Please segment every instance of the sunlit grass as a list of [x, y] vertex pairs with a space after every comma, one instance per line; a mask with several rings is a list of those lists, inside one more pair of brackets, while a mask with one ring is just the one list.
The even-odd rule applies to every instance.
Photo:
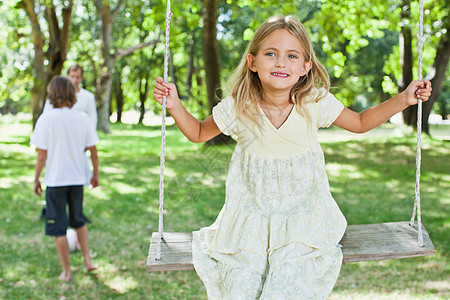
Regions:
[[[44, 224], [39, 218], [43, 197], [33, 196], [32, 188], [34, 173], [35, 153], [28, 146], [31, 127], [28, 118], [21, 116], [14, 118], [1, 119], [0, 138], [0, 257], [0, 299], [131, 299], [206, 299], [206, 293], [201, 282], [194, 271], [146, 273], [145, 266], [151, 232], [156, 231], [158, 226], [160, 129], [156, 127], [111, 124], [112, 135], [100, 134], [101, 141], [98, 146], [100, 158], [100, 188], [85, 191], [85, 213], [94, 222], [88, 225], [92, 250], [99, 268], [93, 275], [85, 271], [81, 253], [75, 252], [71, 258], [74, 280], [70, 283], [62, 283], [57, 279], [60, 267], [53, 240], [43, 234]], [[369, 136], [350, 136], [335, 128], [326, 130], [321, 137], [332, 193], [350, 224], [409, 220], [412, 211], [415, 179], [415, 135], [405, 134], [389, 125]], [[344, 265], [335, 288], [330, 299], [449, 299], [450, 272], [448, 260], [450, 251], [450, 173], [450, 152], [448, 141], [423, 137], [423, 148], [421, 192], [422, 196], [422, 219], [438, 251], [437, 256], [377, 262], [352, 263]], [[224, 183], [233, 148], [229, 146], [215, 147], [205, 151], [202, 145], [190, 143], [175, 127], [170, 126], [167, 132], [165, 196], [165, 231], [191, 231], [212, 224], [222, 206], [225, 194]], [[441, 129], [444, 137], [447, 128]]]

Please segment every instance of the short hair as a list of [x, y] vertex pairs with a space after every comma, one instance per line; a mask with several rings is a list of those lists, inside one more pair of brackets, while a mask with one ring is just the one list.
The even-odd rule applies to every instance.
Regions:
[[70, 66], [67, 73], [68, 74], [72, 71], [74, 71], [81, 70], [81, 74], [83, 77], [84, 70], [83, 72], [83, 68], [82, 66], [78, 64], [73, 64], [75, 65]]
[[68, 78], [61, 76], [55, 76], [51, 81], [47, 87], [48, 97], [50, 101], [54, 108], [68, 107], [72, 108], [77, 101], [75, 88], [73, 84]]

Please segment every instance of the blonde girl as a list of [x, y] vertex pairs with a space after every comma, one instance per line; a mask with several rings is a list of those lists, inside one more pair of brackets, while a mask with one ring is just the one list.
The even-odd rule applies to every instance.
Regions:
[[226, 197], [224, 206], [213, 224], [193, 233], [193, 262], [197, 273], [205, 285], [209, 299], [325, 299], [330, 293], [337, 279], [342, 262], [342, 253], [339, 243], [346, 229], [346, 221], [330, 192], [322, 150], [317, 140], [317, 129], [333, 124], [352, 132], [365, 132], [387, 121], [391, 116], [416, 103], [418, 98], [426, 102], [431, 94], [431, 83], [427, 81], [413, 81], [405, 91], [378, 105], [359, 113], [347, 109], [329, 91], [329, 76], [314, 54], [311, 42], [303, 25], [292, 16], [275, 16], [263, 23], [256, 31], [240, 64], [230, 79], [231, 93], [214, 108], [211, 116], [200, 122], [186, 111], [178, 97], [175, 86], [157, 77], [153, 96], [160, 104], [167, 95], [167, 107], [180, 129], [190, 141], [198, 143], [207, 141], [222, 132], [235, 138], [237, 142], [230, 164], [226, 185]]

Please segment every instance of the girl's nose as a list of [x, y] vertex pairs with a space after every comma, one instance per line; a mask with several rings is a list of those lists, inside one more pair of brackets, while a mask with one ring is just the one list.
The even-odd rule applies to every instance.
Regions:
[[278, 57], [277, 62], [276, 60], [276, 65], [274, 65], [278, 68], [281, 68], [286, 67], [286, 63], [284, 59], [282, 57]]

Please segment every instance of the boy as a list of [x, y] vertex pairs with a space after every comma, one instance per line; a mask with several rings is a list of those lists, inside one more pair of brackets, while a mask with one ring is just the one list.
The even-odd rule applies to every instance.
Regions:
[[[68, 77], [75, 87], [77, 100], [72, 109], [79, 111], [84, 112], [88, 115], [94, 127], [97, 128], [97, 111], [96, 107], [95, 98], [93, 94], [85, 89], [81, 85], [83, 78], [84, 70], [79, 64], [75, 64], [70, 67], [67, 74]], [[86, 155], [86, 181], [85, 186], [89, 186], [92, 175], [91, 169], [90, 169], [88, 157]], [[47, 99], [44, 106], [43, 113], [53, 110], [53, 107], [50, 103], [49, 99]], [[44, 206], [40, 217], [41, 219], [45, 219], [46, 206]], [[85, 216], [86, 222], [91, 223], [90, 219]]]
[[[45, 229], [46, 235], [55, 236], [56, 247], [62, 266], [63, 271], [59, 277], [60, 280], [71, 281], [70, 259], [69, 248], [66, 236], [67, 225], [76, 228], [78, 239], [84, 259], [84, 263], [88, 271], [96, 270], [96, 266], [92, 264], [89, 254], [88, 232], [82, 210], [83, 196], [83, 186], [85, 182], [85, 150], [90, 151], [93, 168], [93, 175], [90, 183], [94, 187], [98, 186], [98, 159], [96, 145], [99, 139], [93, 126], [86, 114], [71, 109], [76, 102], [76, 95], [75, 88], [71, 81], [65, 77], [55, 76], [48, 86], [48, 96], [54, 109], [40, 116], [36, 124], [30, 144], [36, 147], [38, 153], [35, 171], [34, 191], [39, 197], [43, 191], [39, 180], [44, 164], [46, 168], [44, 182], [46, 186], [46, 196], [47, 208]], [[69, 218], [67, 217], [66, 210], [67, 204], [69, 208]]]

